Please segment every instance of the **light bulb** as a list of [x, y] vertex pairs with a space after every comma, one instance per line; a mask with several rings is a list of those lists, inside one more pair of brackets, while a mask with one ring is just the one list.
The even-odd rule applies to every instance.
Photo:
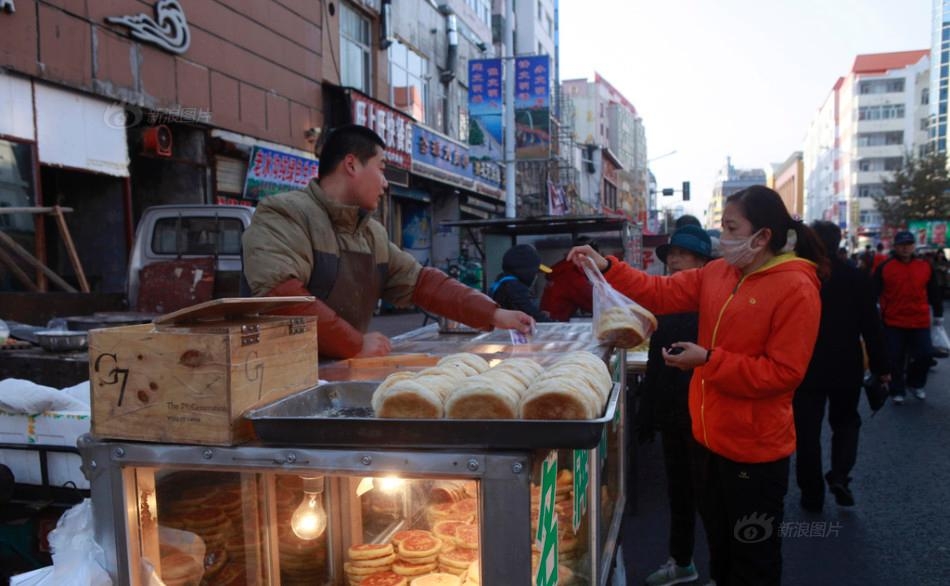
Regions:
[[379, 483], [379, 488], [386, 493], [391, 493], [403, 487], [405, 483], [405, 480], [394, 476], [384, 477], [378, 479]]
[[295, 511], [291, 519], [291, 527], [296, 536], [304, 540], [312, 540], [318, 538], [325, 532], [327, 524], [327, 515], [322, 503], [323, 477], [316, 478], [304, 478], [304, 495], [301, 503]]

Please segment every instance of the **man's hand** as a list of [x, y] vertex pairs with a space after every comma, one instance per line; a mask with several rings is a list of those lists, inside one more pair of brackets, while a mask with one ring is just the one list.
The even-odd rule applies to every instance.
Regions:
[[389, 354], [391, 350], [391, 342], [386, 336], [379, 332], [369, 332], [363, 335], [363, 340], [362, 349], [355, 357], [363, 357], [384, 356]]
[[593, 261], [598, 269], [602, 272], [608, 268], [608, 262], [605, 258], [588, 245], [575, 247], [570, 250], [567, 256], [567, 260], [572, 262], [582, 270], [589, 259]]
[[535, 326], [534, 318], [520, 311], [508, 310], [499, 308], [495, 310], [492, 319], [492, 325], [497, 328], [502, 329], [516, 330], [526, 335], [530, 335]]

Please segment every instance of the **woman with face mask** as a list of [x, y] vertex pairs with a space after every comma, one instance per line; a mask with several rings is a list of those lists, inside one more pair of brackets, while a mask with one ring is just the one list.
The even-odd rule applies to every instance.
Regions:
[[827, 274], [828, 264], [823, 247], [811, 229], [790, 217], [778, 193], [764, 186], [753, 186], [728, 197], [724, 208], [720, 244], [723, 257], [697, 269], [681, 271], [669, 277], [647, 275], [612, 257], [605, 258], [586, 247], [573, 248], [568, 258], [579, 264], [593, 262], [614, 288], [657, 314], [699, 312], [698, 342], [676, 342], [662, 354], [667, 365], [693, 370], [689, 393], [689, 409], [696, 448], [697, 505], [709, 540], [711, 576], [717, 586], [780, 584], [782, 563], [780, 533], [789, 474], [789, 459], [796, 446], [792, 399], [806, 372], [816, 340], [820, 318], [819, 279]]

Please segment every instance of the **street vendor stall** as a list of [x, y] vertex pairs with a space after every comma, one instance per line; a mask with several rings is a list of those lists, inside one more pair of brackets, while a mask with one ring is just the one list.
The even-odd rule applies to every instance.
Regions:
[[[118, 584], [145, 584], [152, 569], [168, 584], [375, 584], [608, 585], [624, 508], [626, 358], [624, 352], [594, 345], [589, 324], [540, 324], [529, 343], [514, 344], [508, 331], [468, 335], [440, 333], [435, 324], [394, 339], [394, 354], [386, 359], [351, 360], [320, 366], [321, 384], [255, 406], [244, 417], [254, 425], [256, 440], [238, 445], [189, 445], [167, 440], [149, 443], [85, 436], [80, 447], [92, 488], [97, 540], [106, 549], [107, 569]], [[558, 368], [559, 361], [577, 351], [588, 352], [611, 378], [602, 408], [595, 418], [573, 420], [436, 418], [431, 420], [374, 417], [373, 393], [380, 381], [395, 372], [421, 372], [445, 356], [463, 352], [477, 355], [492, 368], [517, 358], [529, 358], [546, 372]]]

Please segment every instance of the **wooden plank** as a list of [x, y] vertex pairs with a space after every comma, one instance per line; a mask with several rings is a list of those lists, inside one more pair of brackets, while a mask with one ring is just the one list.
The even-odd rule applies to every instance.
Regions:
[[20, 267], [12, 257], [4, 250], [0, 247], [0, 262], [7, 267], [17, 280], [31, 292], [40, 292], [40, 289]]
[[21, 213], [41, 214], [52, 213], [58, 208], [63, 212], [68, 213], [73, 212], [74, 208], [56, 206], [54, 207], [0, 207], [0, 215], [5, 215]]
[[305, 296], [289, 296], [287, 297], [230, 298], [223, 298], [211, 300], [158, 317], [153, 321], [157, 325], [167, 325], [200, 321], [221, 320], [240, 315], [254, 315], [264, 313], [291, 306], [314, 301], [315, 297]]
[[352, 369], [383, 368], [389, 368], [396, 369], [404, 367], [421, 366], [433, 366], [439, 361], [440, 357], [428, 354], [416, 353], [414, 354], [395, 354], [387, 356], [360, 358], [354, 358], [346, 360], [347, 365]]
[[54, 216], [70, 260], [79, 282], [81, 291], [85, 293], [90, 293], [89, 285], [68, 227], [63, 214], [63, 208], [59, 206], [54, 206], [54, 211], [52, 215]]
[[0, 240], [30, 264], [39, 270], [58, 286], [68, 292], [77, 293], [78, 291], [21, 246], [15, 240], [0, 230]]

